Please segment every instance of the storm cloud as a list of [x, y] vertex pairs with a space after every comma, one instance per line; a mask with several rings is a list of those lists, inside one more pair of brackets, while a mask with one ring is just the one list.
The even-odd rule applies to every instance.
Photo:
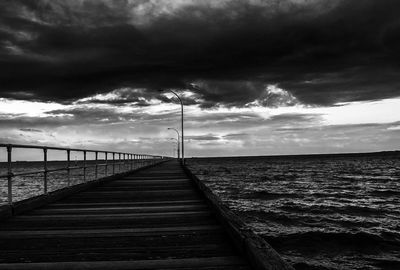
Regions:
[[[0, 4], [0, 97], [70, 103], [80, 99], [125, 88], [130, 89], [142, 89], [145, 99], [139, 99], [138, 95], [126, 95], [112, 103], [130, 102], [139, 106], [147, 106], [152, 95], [162, 100], [156, 90], [160, 88], [189, 88], [194, 94], [194, 98], [186, 100], [190, 104], [201, 103], [201, 107], [226, 106], [245, 106], [253, 101], [265, 106], [284, 104], [292, 105], [297, 102], [315, 105], [330, 105], [342, 102], [373, 100], [400, 96], [399, 68], [400, 52], [400, 2], [396, 0], [304, 0], [260, 1], [254, 0], [194, 1], [142, 0], [138, 1], [40, 0], [36, 1], [20, 0], [4, 0]], [[289, 93], [288, 100], [277, 97], [268, 98], [266, 90], [270, 84], [280, 87]], [[108, 103], [94, 98], [93, 103]]]

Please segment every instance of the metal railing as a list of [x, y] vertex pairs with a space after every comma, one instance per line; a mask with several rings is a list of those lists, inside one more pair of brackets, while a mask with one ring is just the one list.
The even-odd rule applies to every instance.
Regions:
[[[9, 204], [13, 204], [13, 178], [15, 177], [39, 174], [43, 174], [43, 194], [48, 194], [48, 177], [49, 173], [64, 171], [67, 173], [67, 185], [71, 186], [71, 173], [75, 170], [82, 170], [83, 174], [83, 182], [87, 182], [87, 171], [90, 167], [94, 169], [94, 177], [91, 181], [99, 179], [100, 167], [104, 168], [103, 177], [108, 176], [129, 171], [160, 162], [167, 157], [155, 155], [140, 154], [117, 152], [69, 148], [30, 145], [12, 144], [0, 144], [0, 149], [5, 148], [7, 152], [7, 174], [0, 174], [0, 179], [7, 178], [7, 191], [8, 197], [7, 199]], [[43, 169], [40, 170], [28, 171], [13, 173], [13, 165], [12, 156], [13, 149], [39, 149], [43, 151]], [[67, 167], [48, 169], [48, 150], [65, 151]], [[83, 160], [78, 161], [84, 165], [78, 167], [75, 160], [75, 165], [72, 165], [71, 158], [71, 152], [83, 153]], [[87, 153], [94, 153], [94, 159], [90, 160], [87, 159]], [[104, 154], [104, 159], [99, 159], [99, 154]], [[108, 173], [111, 166], [111, 174]], [[59, 160], [53, 160], [58, 162]]]

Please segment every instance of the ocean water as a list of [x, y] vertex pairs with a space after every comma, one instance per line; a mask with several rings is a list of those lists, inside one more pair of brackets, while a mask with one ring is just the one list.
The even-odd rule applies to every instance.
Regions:
[[221, 197], [224, 202], [250, 225], [254, 231], [266, 239], [283, 257], [297, 269], [400, 269], [400, 153], [393, 153], [347, 155], [268, 157], [212, 158], [200, 158], [188, 159], [189, 168], [216, 193]]

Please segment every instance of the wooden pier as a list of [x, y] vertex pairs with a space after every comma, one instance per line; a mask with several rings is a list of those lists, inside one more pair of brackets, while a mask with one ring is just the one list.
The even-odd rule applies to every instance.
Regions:
[[43, 206], [14, 216], [0, 222], [0, 269], [120, 269], [261, 269], [292, 269], [274, 252], [270, 246], [255, 236], [226, 209], [195, 179], [175, 161], [169, 161], [113, 180], [103, 182], [84, 191], [79, 192]]

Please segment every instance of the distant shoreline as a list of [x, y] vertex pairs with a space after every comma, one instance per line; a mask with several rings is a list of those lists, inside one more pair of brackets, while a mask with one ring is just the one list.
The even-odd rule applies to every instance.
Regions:
[[189, 159], [193, 159], [214, 158], [253, 158], [257, 157], [262, 158], [278, 158], [283, 157], [281, 158], [296, 157], [350, 157], [371, 156], [376, 156], [378, 155], [383, 156], [400, 155], [400, 150], [397, 150], [393, 151], [385, 151], [373, 152], [351, 153], [335, 153], [313, 154], [300, 154], [272, 155], [264, 155], [244, 156], [246, 155], [240, 156], [211, 156], [193, 157], [187, 158]]

